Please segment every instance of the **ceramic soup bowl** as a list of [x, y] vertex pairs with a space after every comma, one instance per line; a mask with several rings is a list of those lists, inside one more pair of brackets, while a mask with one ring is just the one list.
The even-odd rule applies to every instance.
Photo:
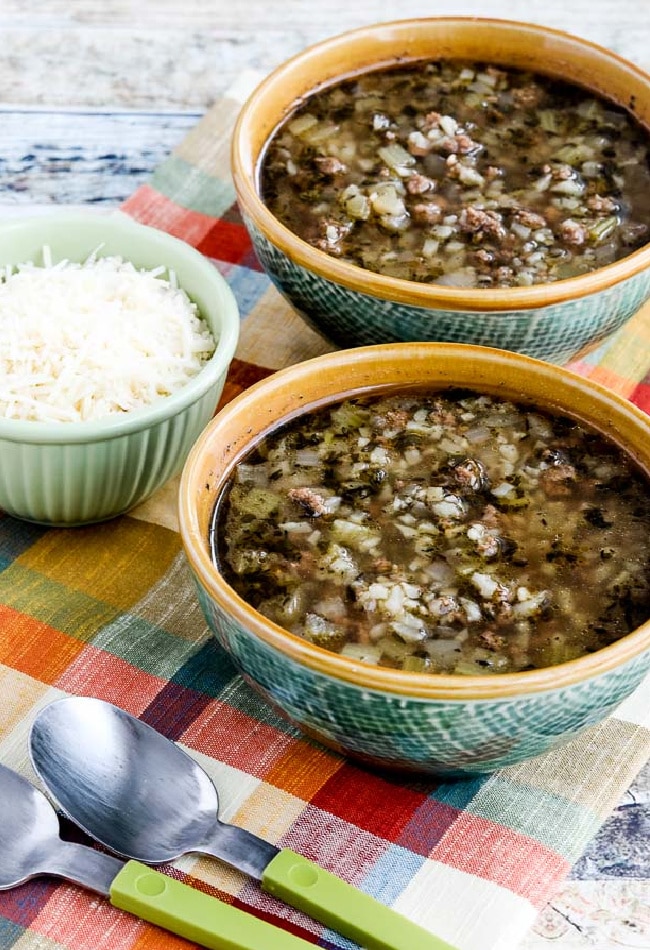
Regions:
[[215, 503], [228, 484], [236, 464], [268, 431], [306, 411], [351, 395], [373, 394], [389, 387], [466, 387], [576, 418], [613, 437], [650, 478], [650, 423], [646, 415], [626, 400], [566, 370], [515, 353], [465, 345], [428, 343], [383, 345], [336, 352], [283, 370], [249, 389], [226, 406], [206, 428], [191, 451], [183, 471], [180, 492], [180, 523], [183, 543], [207, 623], [247, 682], [299, 729], [333, 749], [375, 765], [453, 776], [493, 770], [537, 755], [566, 742], [613, 711], [635, 688], [650, 666], [650, 621], [599, 651], [551, 667], [485, 676], [414, 673], [371, 665], [319, 647], [281, 628], [246, 603], [220, 573], [212, 558], [209, 536]]
[[365, 71], [430, 59], [461, 59], [532, 71], [575, 83], [629, 110], [646, 127], [650, 126], [650, 76], [613, 53], [586, 41], [542, 26], [498, 20], [450, 17], [399, 21], [370, 26], [340, 35], [312, 46], [277, 68], [254, 91], [242, 109], [234, 133], [232, 147], [233, 176], [240, 210], [263, 268], [292, 305], [321, 334], [341, 347], [401, 341], [442, 341], [468, 343], [502, 348], [559, 363], [571, 360], [609, 336], [632, 316], [650, 294], [650, 246], [646, 245], [623, 258], [582, 275], [529, 286], [474, 288], [420, 282], [374, 273], [308, 244], [280, 222], [266, 206], [260, 190], [260, 167], [271, 136], [293, 109], [314, 91]]

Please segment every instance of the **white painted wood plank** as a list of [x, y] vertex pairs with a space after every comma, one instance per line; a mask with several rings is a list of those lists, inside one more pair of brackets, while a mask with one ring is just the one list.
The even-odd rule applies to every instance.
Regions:
[[299, 51], [307, 42], [306, 34], [298, 30], [283, 28], [265, 35], [255, 31], [211, 34], [184, 30], [135, 32], [126, 29], [72, 28], [53, 27], [43, 30], [5, 25], [0, 30], [0, 101], [7, 104], [59, 107], [77, 106], [102, 107], [109, 103], [115, 108], [158, 109], [163, 108], [204, 110], [229, 87], [246, 64], [266, 73], [284, 58]]
[[267, 72], [285, 58], [317, 40], [352, 27], [409, 16], [446, 15], [491, 15], [537, 22], [576, 33], [611, 48], [640, 65], [650, 66], [650, 5], [647, 0], [552, 0], [532, 6], [527, 0], [492, 0], [488, 7], [473, 0], [443, 0], [434, 4], [425, 0], [360, 0], [354, 3], [332, 0], [327, 5], [305, 0], [242, 0], [234, 4], [223, 0], [156, 0], [99, 2], [95, 0], [40, 0], [2, 0], [0, 7], [0, 101], [19, 104], [81, 105], [147, 108], [166, 107], [205, 109], [234, 79], [242, 69], [252, 67]]
[[23, 112], [5, 110], [0, 115], [0, 202], [26, 207], [35, 204], [92, 204], [114, 206], [125, 200], [142, 183], [149, 180], [154, 170], [198, 120], [198, 114], [96, 113]]
[[89, 0], [4, 0], [0, 9], [0, 25], [15, 23], [43, 29], [48, 26], [96, 25], [142, 31], [169, 29], [227, 30], [242, 34], [288, 26], [314, 32], [335, 32], [368, 23], [415, 16], [450, 15], [485, 15], [540, 22], [582, 32], [594, 39], [599, 35], [611, 35], [618, 27], [626, 32], [632, 27], [648, 33], [648, 0], [574, 0], [570, 5], [563, 0], [547, 0], [543, 3], [531, 4], [529, 0], [491, 0], [489, 5], [469, 0], [362, 0], [352, 3], [333, 0], [323, 5], [309, 0], [245, 0], [236, 4], [218, 0], [140, 0], [112, 0], [105, 2]]

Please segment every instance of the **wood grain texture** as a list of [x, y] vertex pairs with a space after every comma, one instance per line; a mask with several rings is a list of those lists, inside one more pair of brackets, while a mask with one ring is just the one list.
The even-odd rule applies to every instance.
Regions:
[[101, 113], [37, 111], [28, 113], [8, 109], [0, 110], [1, 143], [0, 148], [0, 202], [25, 206], [35, 204], [93, 204], [114, 206], [121, 203], [142, 183], [148, 180], [156, 167], [185, 136], [198, 120], [198, 114]]
[[[608, 47], [648, 70], [650, 66], [650, 0], [549, 0], [531, 5], [530, 0], [450, 0], [441, 3], [434, 0], [332, 0], [326, 5], [307, 0], [61, 0], [0, 0], [0, 219], [22, 213], [45, 212], [59, 204], [91, 206], [100, 214], [118, 206], [183, 138], [199, 117], [245, 69], [269, 70], [310, 43], [343, 30], [370, 23], [413, 16], [450, 15], [490, 15], [541, 23], [577, 34]], [[650, 947], [650, 765], [628, 791], [522, 945], [521, 950], [611, 950]]]
[[243, 68], [252, 67], [267, 72], [285, 58], [327, 35], [371, 23], [413, 16], [450, 15], [491, 15], [542, 23], [579, 34], [614, 49], [640, 65], [650, 65], [650, 8], [647, 0], [574, 0], [571, 4], [558, 0], [534, 4], [520, 0], [494, 0], [489, 5], [472, 0], [429, 2], [425, 0], [358, 0], [354, 4], [336, 0], [323, 5], [309, 0], [241, 0], [235, 4], [224, 0], [146, 0], [130, 2], [123, 0], [2, 0], [0, 7], [0, 86], [2, 101], [15, 104], [101, 106], [110, 105], [146, 109], [159, 107], [162, 95], [168, 108], [206, 108], [233, 80]]

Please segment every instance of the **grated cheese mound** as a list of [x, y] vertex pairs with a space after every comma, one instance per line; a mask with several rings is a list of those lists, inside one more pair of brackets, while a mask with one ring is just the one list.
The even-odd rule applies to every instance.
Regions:
[[214, 352], [216, 343], [209, 329], [172, 274], [165, 278], [166, 269], [141, 270], [119, 257], [98, 258], [96, 251], [82, 264], [65, 261], [52, 265], [49, 249], [44, 248], [44, 267], [29, 262], [0, 273], [0, 417], [24, 420], [66, 422], [89, 420], [137, 409], [175, 392], [197, 374]]

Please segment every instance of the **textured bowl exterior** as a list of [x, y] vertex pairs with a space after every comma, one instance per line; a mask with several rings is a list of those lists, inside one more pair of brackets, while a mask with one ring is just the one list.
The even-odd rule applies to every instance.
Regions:
[[650, 650], [601, 676], [560, 689], [503, 699], [481, 700], [439, 700], [395, 695], [347, 682], [302, 665], [261, 641], [209, 595], [195, 574], [199, 600], [212, 632], [248, 683], [299, 730], [335, 750], [376, 766], [424, 772], [447, 777], [460, 777], [502, 768], [538, 755], [570, 741], [584, 729], [601, 721], [633, 691], [650, 667]]
[[529, 310], [506, 310], [487, 312], [435, 309], [379, 298], [341, 284], [312, 271], [289, 257], [260, 231], [251, 220], [244, 218], [260, 262], [277, 288], [313, 329], [342, 348], [405, 341], [467, 343], [504, 349], [561, 364], [594, 347], [626, 323], [650, 296], [650, 268], [593, 295], [581, 296], [548, 306]]
[[180, 470], [192, 445], [215, 411], [238, 338], [239, 316], [235, 299], [219, 272], [190, 246], [160, 231], [138, 225], [123, 216], [97, 216], [62, 212], [39, 218], [12, 221], [0, 228], [0, 266], [38, 259], [45, 244], [50, 247], [54, 261], [64, 258], [80, 262], [101, 245], [101, 255], [118, 255], [146, 269], [164, 265], [176, 273], [178, 281], [198, 306], [218, 341], [216, 353], [196, 377], [172, 395], [135, 411], [91, 421], [53, 424], [0, 418], [0, 507], [9, 514], [22, 519], [55, 526], [70, 526], [102, 521], [125, 512], [141, 503]]
[[22, 519], [55, 526], [71, 526], [106, 520], [127, 511], [148, 498], [154, 491], [179, 472], [192, 445], [213, 414], [225, 379], [225, 373], [204, 396], [177, 414], [123, 435], [77, 443], [46, 444], [0, 441], [0, 504], [6, 512]]
[[632, 404], [588, 380], [553, 365], [505, 351], [464, 345], [429, 343], [400, 343], [339, 351], [284, 370], [250, 388], [225, 407], [206, 428], [191, 451], [183, 471], [180, 492], [180, 524], [182, 541], [197, 587], [199, 601], [210, 628], [249, 684], [301, 731], [336, 750], [381, 767], [407, 769], [452, 777], [494, 770], [537, 755], [569, 741], [582, 730], [602, 720], [635, 689], [650, 667], [650, 622], [600, 652], [548, 669], [484, 677], [415, 674], [369, 666], [317, 647], [273, 624], [243, 601], [227, 583], [211, 561], [208, 537], [214, 504], [238, 460], [265, 433], [283, 421], [324, 402], [396, 386], [461, 386], [530, 402], [539, 407], [569, 413], [619, 440], [650, 478], [650, 420]]
[[239, 206], [260, 261], [277, 287], [311, 326], [337, 345], [346, 347], [403, 341], [442, 341], [494, 346], [557, 363], [567, 362], [594, 347], [623, 325], [650, 296], [650, 245], [591, 273], [544, 285], [497, 289], [455, 288], [433, 283], [421, 283], [375, 274], [312, 247], [279, 222], [266, 207], [260, 194], [259, 169], [268, 140], [297, 103], [316, 89], [365, 70], [433, 57], [478, 60], [546, 73], [583, 85], [633, 111], [643, 125], [650, 128], [650, 76], [608, 50], [562, 32], [531, 24], [472, 17], [435, 17], [379, 24], [333, 37], [313, 46], [279, 66], [258, 86], [242, 109], [233, 136], [232, 157], [233, 178]]

